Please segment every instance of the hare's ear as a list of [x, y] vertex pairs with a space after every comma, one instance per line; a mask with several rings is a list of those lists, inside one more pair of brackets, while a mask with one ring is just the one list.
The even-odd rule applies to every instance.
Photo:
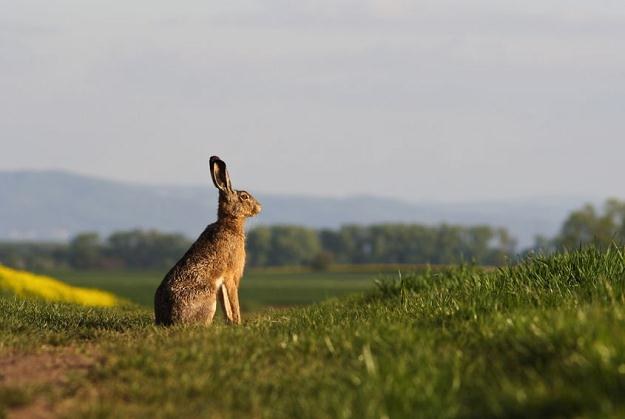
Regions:
[[232, 192], [231, 182], [227, 171], [225, 162], [216, 156], [211, 156], [209, 166], [210, 164], [210, 171], [213, 182], [216, 187], [221, 191], [227, 193]]

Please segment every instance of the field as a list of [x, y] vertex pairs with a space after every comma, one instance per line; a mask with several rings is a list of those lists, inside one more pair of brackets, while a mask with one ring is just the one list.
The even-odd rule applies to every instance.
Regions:
[[[285, 307], [315, 303], [331, 297], [338, 297], [370, 290], [374, 287], [374, 280], [390, 269], [372, 267], [362, 271], [356, 271], [350, 268], [329, 272], [313, 272], [302, 270], [250, 270], [241, 281], [240, 295], [243, 312], [257, 311], [269, 307]], [[72, 285], [97, 288], [112, 292], [145, 307], [152, 307], [154, 291], [162, 279], [164, 272], [126, 271], [59, 271], [48, 273]]]
[[304, 307], [264, 310], [248, 315], [242, 327], [231, 327], [219, 322], [208, 328], [156, 328], [148, 309], [134, 306], [114, 309], [88, 309], [67, 305], [0, 299], [0, 366], [3, 376], [0, 387], [0, 405], [9, 416], [142, 417], [393, 418], [586, 417], [621, 417], [625, 416], [625, 260], [622, 249], [614, 247], [604, 253], [592, 248], [552, 257], [534, 257], [518, 265], [497, 270], [462, 267], [410, 275], [391, 275], [365, 294], [338, 298]]

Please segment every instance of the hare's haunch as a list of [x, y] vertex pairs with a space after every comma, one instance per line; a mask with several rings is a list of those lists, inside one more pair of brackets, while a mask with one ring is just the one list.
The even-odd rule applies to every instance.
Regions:
[[169, 271], [156, 291], [154, 303], [156, 325], [187, 324], [210, 324], [214, 316], [218, 299], [226, 317], [231, 323], [239, 324], [241, 320], [238, 293], [239, 282], [243, 274], [245, 262], [245, 234], [244, 227], [245, 219], [260, 213], [261, 204], [247, 191], [233, 190], [225, 163], [219, 157], [214, 156], [210, 157], [210, 171], [213, 182], [219, 191], [218, 220], [206, 228], [185, 254]]

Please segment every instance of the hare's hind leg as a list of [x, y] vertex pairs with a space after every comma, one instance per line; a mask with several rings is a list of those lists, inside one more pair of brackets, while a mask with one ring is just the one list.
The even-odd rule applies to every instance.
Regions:
[[216, 293], [211, 291], [211, 292], [200, 294], [187, 303], [181, 313], [182, 323], [189, 324], [203, 324], [207, 325], [211, 324], [215, 314], [217, 302], [216, 299]]
[[210, 294], [208, 308], [208, 312], [206, 318], [206, 324], [211, 324], [213, 320], [216, 311], [217, 303], [217, 298], [216, 293], [212, 292]]

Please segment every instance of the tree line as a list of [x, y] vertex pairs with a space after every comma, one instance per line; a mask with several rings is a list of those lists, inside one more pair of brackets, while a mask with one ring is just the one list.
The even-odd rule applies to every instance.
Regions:
[[614, 243], [625, 244], [625, 202], [611, 197], [601, 207], [597, 207], [592, 204], [587, 204], [578, 209], [571, 212], [564, 222], [558, 234], [552, 238], [542, 236], [536, 237], [534, 249], [545, 252], [552, 252], [563, 249], [573, 250], [581, 246], [592, 244], [600, 248], [606, 248]]
[[45, 270], [71, 268], [76, 269], [161, 269], [173, 265], [184, 253], [188, 248], [191, 242], [184, 235], [164, 233], [153, 230], [136, 230], [116, 232], [104, 239], [96, 232], [87, 232], [79, 234], [67, 243], [32, 243], [10, 242], [0, 243], [0, 263], [10, 266], [23, 269]]
[[[505, 229], [496, 229], [486, 226], [465, 227], [448, 225], [430, 226], [407, 224], [382, 224], [369, 226], [347, 225], [337, 229], [315, 229], [298, 226], [261, 226], [253, 229], [247, 233], [247, 264], [253, 267], [282, 266], [309, 266], [315, 269], [324, 269], [334, 263], [351, 264], [374, 263], [428, 263], [437, 264], [470, 261], [485, 264], [499, 264], [514, 251], [514, 241]], [[23, 269], [45, 270], [69, 268], [76, 269], [165, 269], [172, 266], [190, 246], [191, 241], [183, 235], [164, 233], [152, 230], [133, 230], [114, 233], [104, 239], [96, 233], [90, 232], [77, 235], [68, 244], [50, 243], [0, 243], [0, 263]]]
[[[439, 264], [470, 262], [486, 265], [500, 265], [517, 254], [516, 242], [506, 229], [480, 225], [476, 226], [402, 224], [346, 225], [336, 229], [314, 229], [297, 226], [259, 226], [247, 233], [247, 266], [257, 267], [276, 266], [309, 266], [315, 269], [324, 269], [333, 263], [350, 264], [376, 263]], [[191, 240], [180, 234], [159, 232], [152, 230], [132, 230], [113, 233], [105, 238], [91, 232], [79, 234], [68, 243], [30, 243], [10, 242], [0, 243], [0, 263], [23, 269], [45, 270], [69, 268], [76, 269], [166, 269], [174, 264], [190, 246]], [[564, 222], [558, 234], [553, 238], [537, 237], [533, 248], [523, 250], [522, 254], [532, 250], [549, 252], [561, 249], [571, 249], [592, 243], [603, 248], [613, 242], [625, 243], [625, 202], [611, 198], [599, 209], [590, 204], [572, 212]]]
[[421, 263], [444, 264], [465, 261], [475, 261], [482, 264], [501, 264], [506, 257], [514, 252], [515, 242], [505, 229], [482, 226], [469, 227], [449, 225], [430, 226], [411, 224], [382, 224], [373, 226], [347, 225], [335, 230], [329, 229], [316, 230], [302, 227], [286, 226], [275, 226], [259, 227], [249, 232], [247, 243], [249, 266], [309, 265], [315, 268], [322, 268], [332, 263], [352, 264], [375, 263], [399, 263], [414, 264]]

